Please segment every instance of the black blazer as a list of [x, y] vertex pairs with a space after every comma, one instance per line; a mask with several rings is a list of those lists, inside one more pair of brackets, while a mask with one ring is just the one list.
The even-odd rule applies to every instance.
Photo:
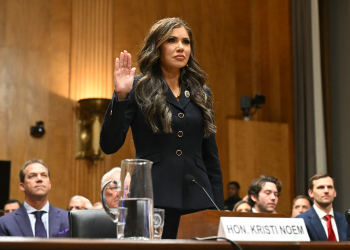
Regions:
[[[328, 239], [326, 235], [326, 233], [318, 216], [313, 206], [309, 210], [297, 216], [296, 218], [303, 218], [309, 235], [311, 241], [328, 241]], [[340, 241], [348, 241], [350, 234], [349, 226], [348, 225], [345, 217], [342, 213], [334, 212], [334, 218], [336, 222], [338, 232], [339, 240]]]
[[[214, 207], [201, 188], [185, 181], [183, 177], [187, 174], [194, 176], [199, 184], [203, 186], [219, 207], [223, 209], [224, 203], [222, 177], [217, 146], [214, 133], [208, 138], [203, 138], [203, 116], [200, 110], [190, 99], [185, 97], [184, 93], [187, 89], [186, 84], [181, 84], [181, 94], [179, 102], [169, 89], [167, 96], [167, 102], [172, 114], [172, 125], [173, 133], [169, 134], [162, 133], [158, 134], [153, 133], [150, 126], [146, 124], [144, 116], [135, 99], [134, 89], [140, 77], [136, 76], [134, 82], [134, 87], [125, 100], [118, 102], [115, 94], [106, 113], [100, 136], [100, 148], [108, 155], [116, 152], [122, 147], [130, 125], [136, 152], [136, 158], [149, 160], [153, 162], [152, 171], [154, 202], [155, 206], [182, 209], [204, 209]], [[210, 95], [210, 88], [204, 87], [205, 92]]]

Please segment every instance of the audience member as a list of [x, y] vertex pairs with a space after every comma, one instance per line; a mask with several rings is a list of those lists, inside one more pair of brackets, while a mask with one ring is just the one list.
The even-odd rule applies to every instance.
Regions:
[[48, 194], [51, 188], [50, 175], [48, 167], [42, 160], [36, 159], [32, 159], [24, 164], [21, 169], [19, 174], [20, 182], [20, 190], [24, 192], [25, 196], [25, 201], [17, 210], [4, 216], [0, 217], [0, 236], [11, 236], [42, 237], [46, 238], [57, 237], [69, 237], [69, 229], [68, 212], [53, 206], [48, 202]]
[[230, 210], [230, 212], [238, 201], [242, 200], [239, 196], [239, 194], [240, 186], [238, 182], [232, 181], [233, 182], [229, 182], [227, 186], [228, 190], [228, 199], [224, 201], [224, 209], [226, 210]]
[[14, 199], [11, 199], [7, 201], [4, 206], [4, 215], [5, 215], [14, 211], [18, 209], [21, 205], [21, 204], [18, 200]]
[[103, 209], [102, 203], [101, 202], [97, 202], [94, 204], [93, 205], [92, 209]]
[[242, 201], [238, 201], [235, 205], [233, 209], [233, 211], [238, 212], [251, 212], [252, 207], [251, 207], [247, 201], [240, 200]]
[[281, 186], [282, 186], [281, 182], [277, 179], [273, 177], [269, 176], [261, 175], [258, 179], [254, 180], [250, 185], [248, 189], [248, 201], [252, 208], [252, 212], [259, 213], [276, 213], [276, 208], [278, 201], [279, 195], [281, 191]]
[[292, 218], [293, 218], [300, 214], [305, 212], [311, 208], [313, 202], [312, 201], [309, 197], [302, 195], [298, 195], [300, 196], [295, 197], [292, 203]]
[[[109, 185], [105, 190], [105, 197], [108, 207], [113, 208], [117, 208], [118, 206], [118, 200], [119, 192], [117, 186], [114, 184], [109, 184]], [[110, 180], [120, 181], [120, 176], [121, 168], [117, 167], [116, 167], [112, 169], [103, 176], [101, 180], [101, 189], [102, 189], [105, 183]]]
[[310, 178], [308, 194], [314, 201], [314, 205], [307, 211], [297, 216], [297, 218], [303, 218], [311, 241], [347, 241], [350, 236], [350, 230], [344, 215], [333, 210], [333, 201], [336, 196], [336, 192], [333, 179], [327, 174], [317, 174]]
[[82, 196], [76, 195], [70, 199], [69, 205], [67, 209], [68, 211], [79, 210], [83, 210], [92, 209], [92, 205], [90, 201], [86, 198]]

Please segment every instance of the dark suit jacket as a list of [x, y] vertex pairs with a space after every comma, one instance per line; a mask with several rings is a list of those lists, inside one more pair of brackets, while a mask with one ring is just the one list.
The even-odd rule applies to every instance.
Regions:
[[[309, 210], [297, 216], [296, 218], [303, 218], [311, 241], [328, 241], [324, 228], [314, 208], [312, 206]], [[334, 218], [336, 222], [339, 237], [339, 241], [348, 241], [349, 236], [350, 238], [350, 233], [348, 225], [345, 217], [342, 213], [334, 212]]]
[[[0, 217], [0, 236], [17, 236], [34, 237], [29, 218], [25, 208], [22, 204], [18, 209], [4, 216]], [[56, 237], [70, 237], [69, 230], [68, 212], [50, 205], [49, 208], [49, 238]]]
[[[203, 138], [203, 116], [200, 110], [190, 99], [185, 97], [184, 93], [187, 88], [186, 84], [181, 83], [181, 94], [179, 102], [169, 89], [167, 96], [167, 102], [172, 114], [172, 125], [173, 133], [154, 134], [149, 125], [146, 124], [144, 116], [135, 99], [135, 93], [133, 88], [126, 100], [118, 102], [115, 94], [106, 113], [100, 136], [100, 147], [108, 155], [116, 152], [122, 147], [130, 125], [136, 152], [136, 158], [149, 160], [153, 162], [152, 173], [154, 200], [155, 206], [182, 209], [204, 209], [214, 207], [201, 188], [185, 181], [183, 177], [187, 174], [194, 176], [199, 184], [203, 186], [219, 207], [223, 209], [224, 202], [222, 177], [215, 135], [214, 133], [208, 138]], [[210, 95], [210, 88], [204, 87], [205, 92]], [[141, 77], [136, 76], [133, 87]], [[176, 155], [177, 150], [183, 151], [181, 156]], [[178, 136], [178, 131], [183, 131], [183, 137]]]

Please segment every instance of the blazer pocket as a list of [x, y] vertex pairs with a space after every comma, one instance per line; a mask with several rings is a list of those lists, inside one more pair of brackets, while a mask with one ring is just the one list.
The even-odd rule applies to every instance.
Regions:
[[207, 173], [206, 167], [205, 166], [202, 160], [203, 159], [200, 159], [197, 155], [195, 158], [196, 165], [201, 168], [201, 169]]
[[161, 161], [161, 153], [157, 153], [153, 154], [139, 158], [142, 159], [146, 159], [153, 162], [153, 164], [157, 163]]

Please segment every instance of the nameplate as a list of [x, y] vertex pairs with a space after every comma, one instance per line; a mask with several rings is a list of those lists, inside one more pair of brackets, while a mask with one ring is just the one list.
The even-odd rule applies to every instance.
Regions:
[[310, 240], [303, 218], [283, 218], [249, 217], [221, 217], [218, 232], [218, 236], [227, 238], [231, 240], [238, 241], [288, 241], [309, 242]]

